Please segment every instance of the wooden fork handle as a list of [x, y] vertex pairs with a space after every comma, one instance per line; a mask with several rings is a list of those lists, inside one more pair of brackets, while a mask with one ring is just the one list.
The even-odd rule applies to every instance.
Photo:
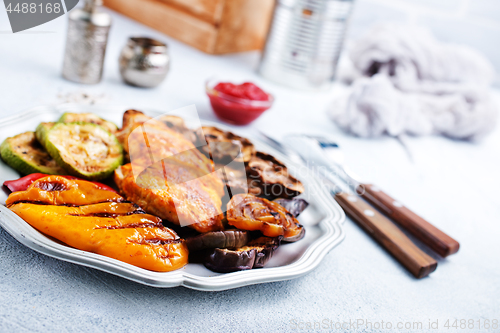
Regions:
[[437, 266], [437, 262], [418, 248], [396, 225], [358, 196], [345, 193], [339, 193], [334, 196], [336, 200], [348, 215], [375, 239], [409, 271], [417, 278], [422, 278], [428, 275], [435, 270]]
[[406, 229], [418, 239], [428, 246], [440, 256], [445, 257], [455, 253], [459, 250], [459, 243], [455, 240], [400, 203], [400, 202], [394, 199], [374, 185], [368, 184], [362, 184], [357, 190], [360, 195], [372, 205], [378, 209], [397, 223]]

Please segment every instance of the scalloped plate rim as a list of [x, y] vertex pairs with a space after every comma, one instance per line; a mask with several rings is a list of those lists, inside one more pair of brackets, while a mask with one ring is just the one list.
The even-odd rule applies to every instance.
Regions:
[[[345, 220], [345, 214], [338, 204], [320, 184], [317, 178], [307, 171], [307, 175], [300, 175], [302, 182], [306, 176], [308, 186], [314, 186], [322, 195], [315, 195], [315, 203], [319, 204], [327, 215], [318, 223], [324, 234], [309, 245], [299, 259], [288, 265], [236, 272], [207, 277], [186, 272], [182, 269], [166, 273], [149, 271], [120, 261], [115, 259], [69, 247], [54, 241], [43, 235], [3, 205], [0, 205], [0, 225], [11, 235], [22, 244], [38, 252], [57, 259], [97, 269], [149, 286], [166, 288], [182, 286], [192, 289], [204, 291], [217, 291], [231, 289], [255, 284], [287, 280], [297, 278], [307, 274], [316, 268], [327, 253], [342, 241], [345, 236], [342, 224]], [[0, 128], [10, 124], [14, 125], [31, 114], [41, 112], [62, 113], [69, 108], [78, 112], [92, 112], [98, 114], [121, 112], [127, 109], [121, 106], [63, 104], [55, 106], [38, 106], [10, 117], [0, 119]], [[257, 146], [265, 147], [266, 151], [276, 156], [287, 165], [297, 165], [284, 156], [258, 139], [245, 135]], [[216, 122], [201, 120], [202, 125], [214, 126], [237, 133], [238, 131]], [[142, 108], [147, 115], [162, 114], [162, 112], [148, 108]]]

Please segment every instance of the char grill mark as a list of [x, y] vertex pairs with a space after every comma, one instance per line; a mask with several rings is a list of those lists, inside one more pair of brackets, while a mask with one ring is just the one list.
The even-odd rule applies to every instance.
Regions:
[[74, 216], [93, 217], [114, 218], [121, 216], [127, 216], [134, 215], [147, 214], [142, 209], [138, 209], [136, 210], [124, 213], [115, 213], [101, 212], [86, 214], [69, 214], [67, 215]]
[[126, 225], [116, 226], [105, 226], [94, 228], [97, 229], [106, 229], [111, 230], [118, 229], [137, 228], [165, 228], [160, 221], [160, 223], [144, 223], [138, 222], [140, 223], [135, 223]]
[[164, 245], [181, 243], [183, 241], [180, 239], [167, 239], [169, 240], [155, 238], [153, 239], [144, 239], [135, 241], [131, 241], [129, 242], [135, 243], [141, 245], [149, 244], [154, 245]]
[[46, 191], [64, 191], [68, 189], [68, 187], [63, 183], [47, 181], [41, 181], [37, 183], [36, 184], [35, 186], [40, 189]]
[[46, 203], [41, 201], [36, 201], [24, 200], [20, 200], [12, 203], [9, 207], [18, 204], [27, 203], [27, 204], [44, 205], [51, 205], [50, 203]]
[[[56, 206], [75, 207], [83, 207], [93, 205], [102, 204], [111, 202], [120, 203], [132, 203], [129, 201], [127, 201], [119, 199], [120, 200], [107, 200], [90, 204], [81, 205], [65, 204], [60, 204]], [[53, 204], [40, 201], [32, 200], [20, 200], [12, 203], [7, 207], [10, 207], [14, 205], [23, 203], [39, 205], [53, 205]], [[137, 207], [137, 211], [134, 212], [134, 214], [145, 214], [145, 211], [143, 210], [135, 204], [133, 205]]]

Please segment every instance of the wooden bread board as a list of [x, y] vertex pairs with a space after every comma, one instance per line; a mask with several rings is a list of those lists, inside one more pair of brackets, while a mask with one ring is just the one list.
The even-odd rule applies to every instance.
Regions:
[[220, 54], [256, 50], [261, 49], [264, 45], [274, 6], [274, 0], [104, 0], [104, 5], [135, 20], [192, 46], [204, 52], [212, 54]]

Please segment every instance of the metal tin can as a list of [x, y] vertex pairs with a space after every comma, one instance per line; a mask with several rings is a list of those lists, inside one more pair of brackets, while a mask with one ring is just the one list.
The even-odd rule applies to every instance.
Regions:
[[295, 88], [311, 90], [326, 89], [334, 79], [339, 56], [342, 49], [344, 38], [353, 4], [353, 0], [277, 0], [273, 16], [273, 21], [269, 33], [258, 71], [264, 78]]
[[166, 44], [150, 38], [142, 37], [131, 37], [121, 52], [119, 59], [120, 72], [123, 79], [127, 84], [143, 87], [154, 87], [160, 84], [164, 79], [169, 71], [170, 59], [167, 46]]
[[98, 7], [102, 1], [96, 0], [87, 0], [84, 7], [75, 9], [69, 13], [69, 20], [67, 37], [63, 69], [63, 77], [71, 81], [87, 84], [95, 84], [101, 81], [103, 70], [103, 66], [108, 36], [111, 25], [111, 18], [109, 14], [99, 11]]

